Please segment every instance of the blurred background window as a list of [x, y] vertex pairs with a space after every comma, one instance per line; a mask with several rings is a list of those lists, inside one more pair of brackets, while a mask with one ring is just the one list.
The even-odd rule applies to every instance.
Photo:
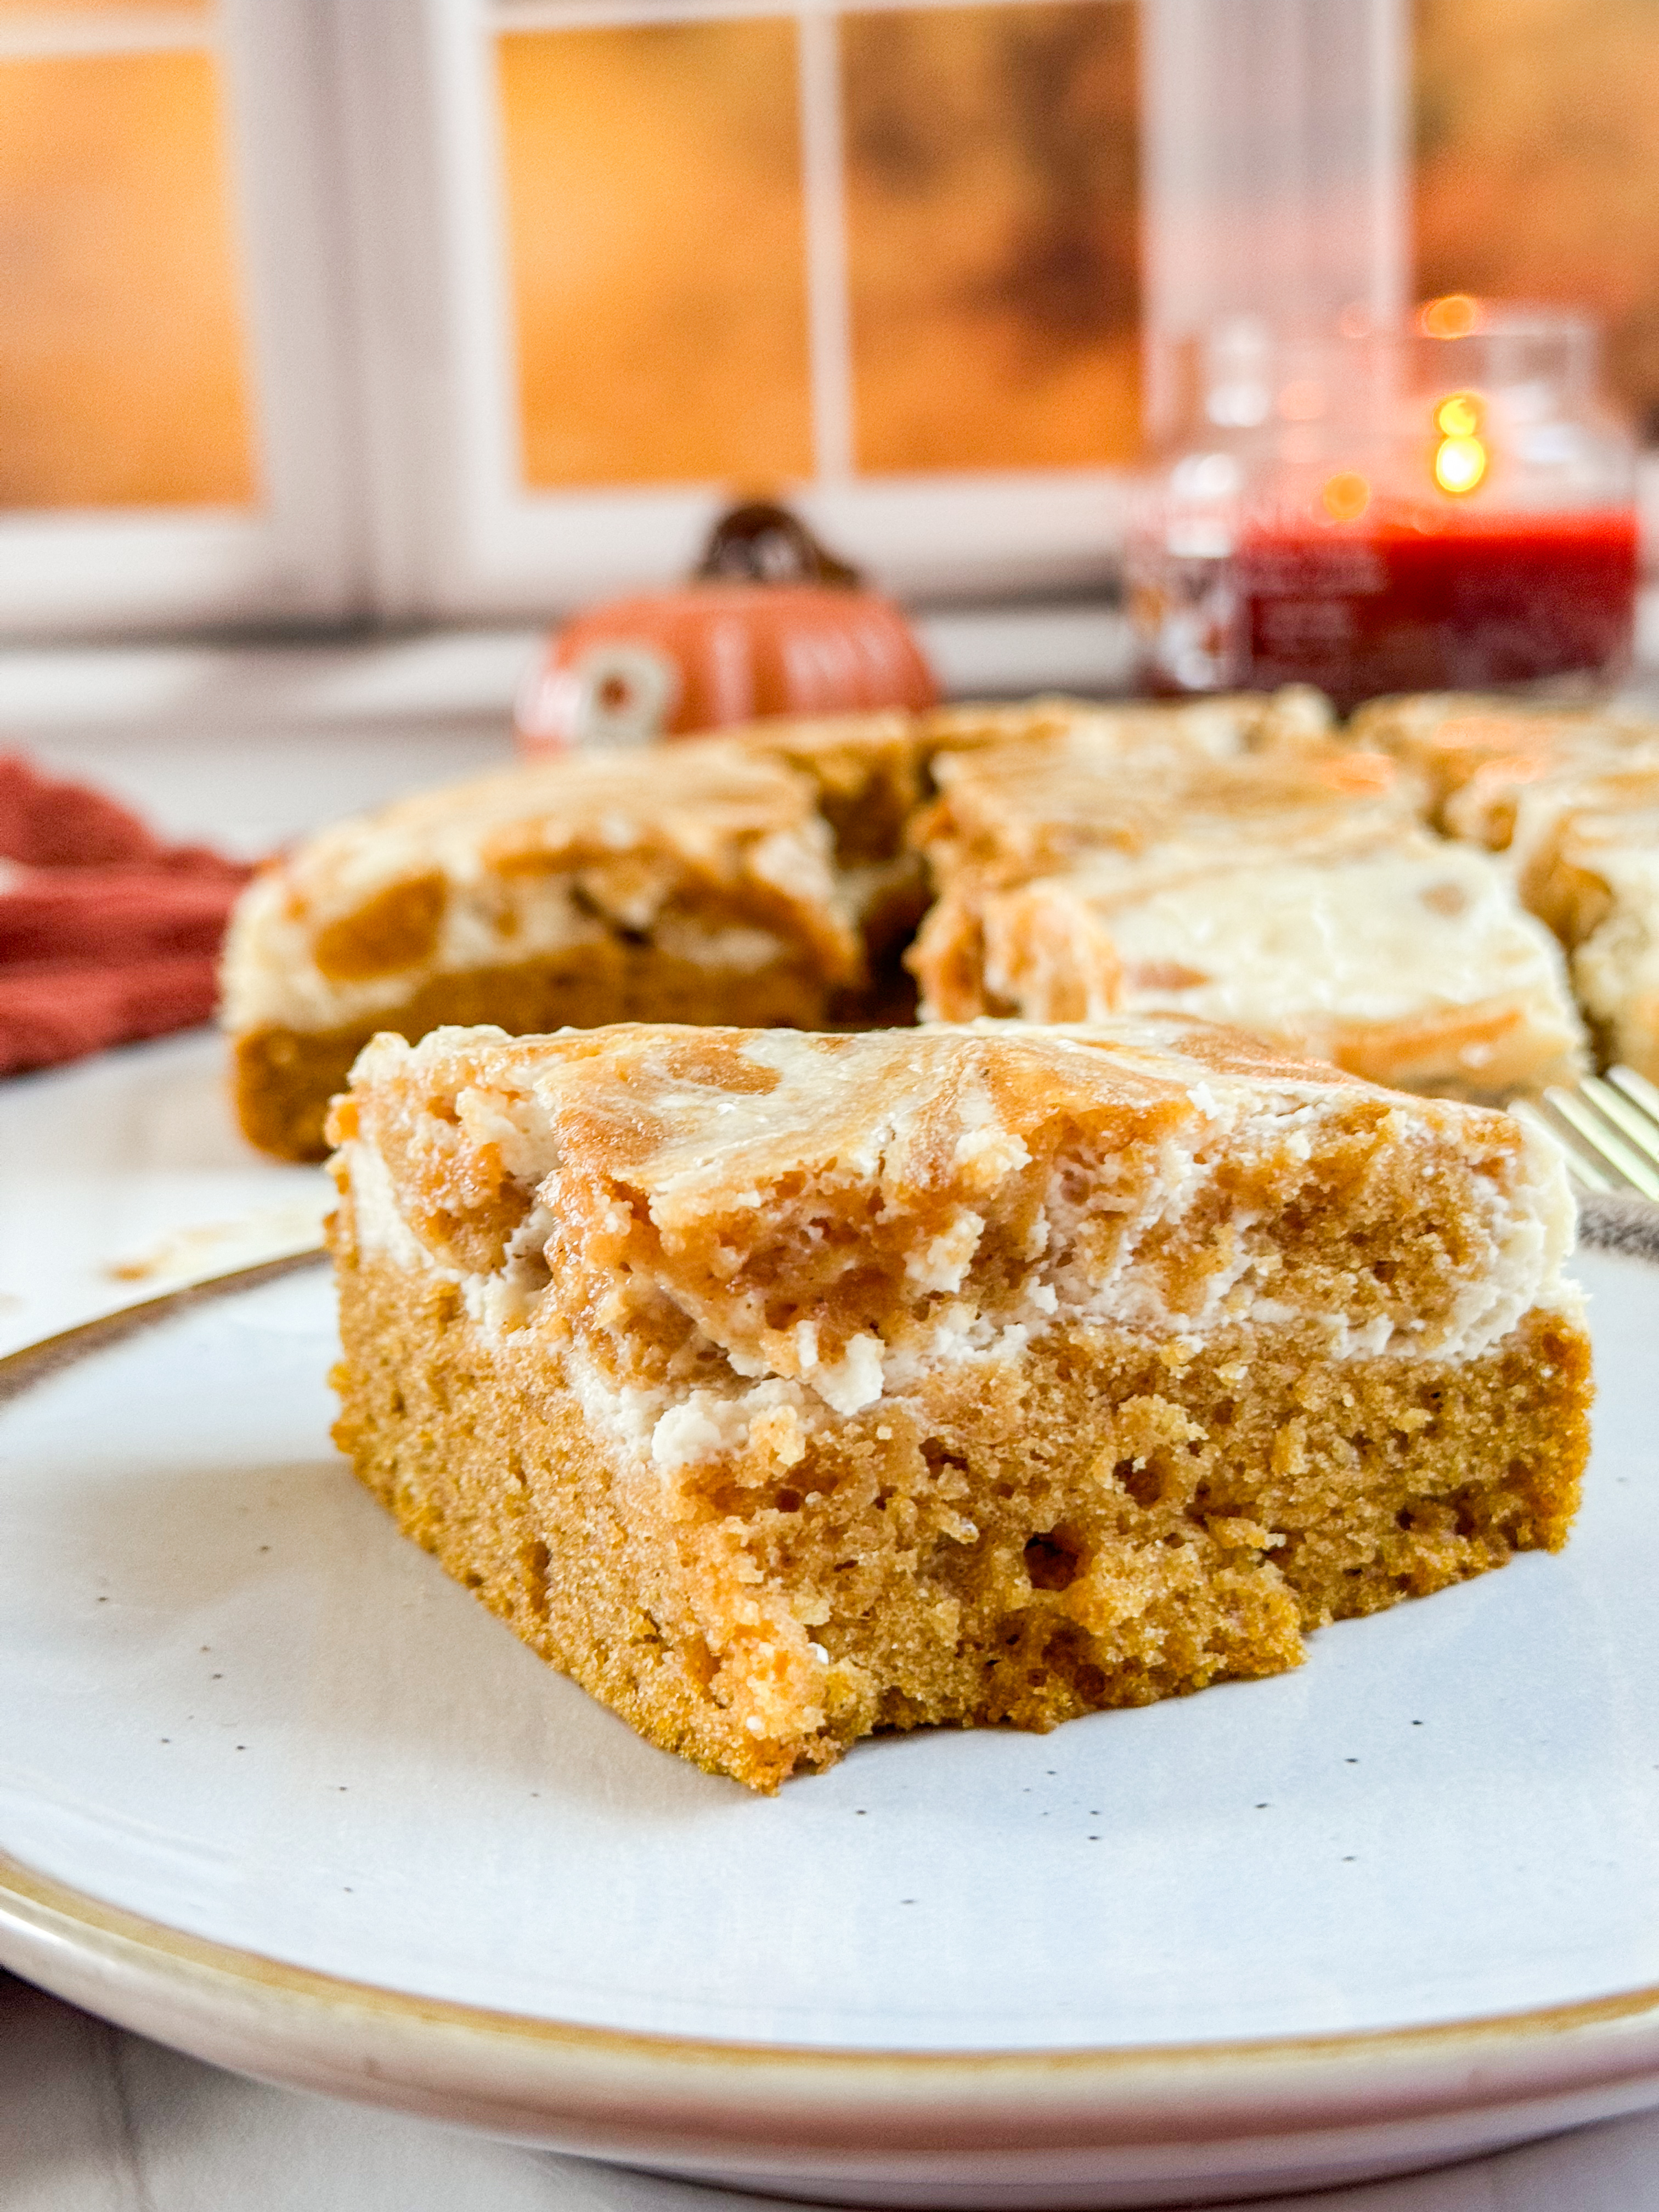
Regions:
[[0, 0], [0, 631], [538, 616], [684, 568], [718, 503], [734, 491], [783, 490], [828, 538], [898, 590], [933, 600], [1097, 592], [1111, 580], [1140, 433], [1146, 335], [1253, 289], [1272, 307], [1297, 256], [1327, 289], [1354, 280], [1384, 310], [1415, 292], [1469, 290], [1586, 303], [1608, 323], [1614, 386], [1659, 434], [1659, 0], [957, 0], [927, 5], [692, 0]]
[[500, 76], [525, 482], [534, 486], [809, 476], [814, 468], [796, 40], [791, 22], [762, 19], [511, 35], [500, 40]]
[[1042, 0], [801, 19], [705, 21], [507, 34], [500, 40], [500, 72], [526, 483], [536, 486], [720, 478], [770, 482], [849, 474], [1095, 465], [1131, 459], [1139, 447], [1139, 189], [1135, 13], [1128, 0]]
[[[403, 74], [426, 76], [441, 171], [424, 218], [404, 195], [404, 228], [380, 230], [369, 258], [410, 268], [427, 245], [422, 323], [438, 331], [447, 373], [416, 398], [397, 359], [382, 359], [374, 416], [388, 423], [386, 498], [408, 518], [390, 603], [409, 615], [532, 612], [684, 571], [719, 503], [734, 492], [784, 493], [830, 541], [896, 588], [936, 599], [1098, 586], [1109, 574], [1124, 505], [1121, 468], [1140, 447], [1139, 9], [1135, 0], [987, 0], [866, 12], [811, 0], [763, 14], [745, 0], [426, 0], [427, 44], [404, 35]], [[409, 156], [385, 120], [362, 165], [371, 173]], [[357, 127], [374, 129], [361, 96], [350, 103]]]
[[1659, 442], [1659, 6], [1655, 0], [1418, 0], [1414, 11], [1416, 256], [1419, 289], [1425, 297], [1464, 291], [1590, 307], [1603, 319], [1610, 380], [1650, 444]]
[[0, 0], [0, 633], [21, 637], [337, 621], [362, 607], [361, 567], [352, 548], [362, 498], [350, 475], [343, 404], [346, 322], [339, 298], [340, 194], [327, 175], [331, 155], [326, 80], [301, 0]]
[[232, 234], [221, 78], [203, 4], [164, 8], [28, 9], [0, 3], [0, 506], [15, 508], [252, 504], [258, 495], [250, 418], [246, 336]]
[[866, 471], [1087, 466], [1132, 459], [1139, 450], [1139, 185], [1136, 10], [1111, 0], [966, 7], [847, 15], [842, 27], [855, 465]]

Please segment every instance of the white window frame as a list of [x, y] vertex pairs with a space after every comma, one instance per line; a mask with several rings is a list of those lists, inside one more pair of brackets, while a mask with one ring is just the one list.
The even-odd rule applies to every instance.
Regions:
[[367, 319], [366, 370], [376, 479], [378, 599], [392, 619], [457, 619], [547, 613], [605, 592], [682, 576], [727, 489], [716, 483], [550, 492], [526, 489], [522, 477], [494, 44], [502, 33], [718, 17], [793, 17], [798, 22], [816, 473], [788, 493], [830, 543], [890, 588], [921, 601], [1052, 593], [1099, 584], [1112, 573], [1122, 541], [1128, 486], [1121, 469], [854, 475], [834, 8], [825, 0], [356, 0], [341, 15], [343, 101], [360, 210], [360, 279], [379, 294]]
[[[925, 605], [1095, 595], [1116, 575], [1133, 494], [1133, 472], [1120, 468], [878, 474], [854, 472], [836, 0], [221, 0], [206, 21], [155, 9], [107, 15], [0, 17], [0, 53], [203, 47], [218, 53], [227, 114], [261, 501], [255, 508], [0, 514], [0, 637], [544, 618], [599, 595], [682, 576], [727, 489], [718, 483], [535, 492], [523, 482], [495, 41], [506, 32], [747, 16], [796, 21], [815, 473], [790, 494], [824, 538], [886, 587]], [[1193, 250], [1223, 234], [1211, 216], [1253, 165], [1275, 179], [1264, 236], [1286, 238], [1286, 193], [1322, 244], [1315, 286], [1388, 306], [1399, 286], [1404, 177], [1400, 132], [1402, 0], [1143, 0], [1143, 327], [1152, 337], [1238, 307], [1239, 262]], [[1345, 86], [1341, 143], [1362, 146], [1346, 228], [1333, 258], [1324, 202], [1329, 179], [1328, 83]], [[1310, 278], [1282, 259], [1246, 274], [1274, 298]], [[960, 3], [960, 0], [850, 0], [847, 12]], [[1194, 74], [1194, 49], [1226, 56], [1225, 70]]]
[[[495, 41], [505, 33], [743, 17], [793, 20], [796, 23], [815, 472], [788, 494], [828, 540], [888, 588], [921, 604], [1063, 596], [1097, 589], [1118, 574], [1135, 478], [1127, 467], [887, 474], [855, 472], [837, 21], [840, 14], [960, 3], [955, 0], [341, 0], [343, 105], [359, 210], [359, 278], [367, 300], [365, 370], [374, 438], [377, 602], [392, 618], [438, 620], [546, 614], [598, 595], [683, 575], [727, 489], [718, 483], [536, 492], [523, 483]], [[1212, 315], [1288, 296], [1315, 314], [1362, 299], [1383, 315], [1398, 307], [1403, 278], [1403, 0], [1142, 0], [1143, 328], [1153, 352], [1158, 332], [1191, 330]], [[1237, 177], [1265, 179], [1255, 257], [1224, 252]], [[1222, 65], [1194, 75], [1200, 46]], [[1342, 213], [1328, 214], [1334, 175]]]
[[256, 498], [251, 506], [0, 512], [0, 633], [15, 638], [133, 634], [192, 629], [336, 624], [362, 616], [368, 603], [364, 483], [355, 470], [354, 392], [337, 210], [337, 136], [325, 66], [331, 12], [328, 0], [222, 0], [203, 17], [173, 13], [163, 5], [94, 15], [48, 13], [0, 16], [0, 58], [204, 50], [219, 64], [232, 205], [230, 226], [240, 277]]

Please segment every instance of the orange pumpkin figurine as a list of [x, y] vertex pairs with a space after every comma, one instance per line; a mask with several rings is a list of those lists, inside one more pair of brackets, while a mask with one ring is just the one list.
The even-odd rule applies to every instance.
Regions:
[[754, 501], [731, 509], [714, 527], [693, 578], [684, 586], [607, 603], [576, 617], [553, 635], [520, 689], [514, 720], [521, 748], [539, 755], [586, 746], [635, 745], [773, 715], [825, 714], [893, 706], [920, 708], [937, 701], [938, 688], [920, 645], [900, 611], [822, 546], [799, 518], [780, 505]]

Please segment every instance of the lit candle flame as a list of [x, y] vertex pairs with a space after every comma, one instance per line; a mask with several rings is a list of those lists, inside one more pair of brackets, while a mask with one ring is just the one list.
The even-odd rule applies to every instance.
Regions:
[[1480, 428], [1482, 410], [1479, 394], [1468, 392], [1460, 392], [1449, 396], [1439, 404], [1435, 416], [1437, 426], [1445, 436], [1474, 436]]
[[1434, 457], [1434, 475], [1439, 488], [1449, 494], [1458, 496], [1474, 490], [1486, 473], [1488, 458], [1486, 446], [1479, 435], [1483, 410], [1479, 394], [1467, 391], [1449, 394], [1436, 405], [1434, 421], [1442, 438]]
[[1486, 450], [1480, 440], [1473, 436], [1455, 436], [1443, 439], [1436, 453], [1434, 465], [1435, 478], [1441, 489], [1454, 495], [1466, 494], [1474, 489], [1485, 475], [1487, 464]]

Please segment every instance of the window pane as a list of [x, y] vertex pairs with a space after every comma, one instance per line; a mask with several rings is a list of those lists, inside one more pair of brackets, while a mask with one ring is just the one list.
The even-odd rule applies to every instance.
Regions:
[[0, 505], [25, 507], [248, 503], [255, 497], [242, 344], [228, 232], [217, 87], [211, 59], [199, 52], [173, 52], [0, 62]]
[[1607, 321], [1612, 380], [1650, 436], [1659, 436], [1659, 6], [1644, 0], [1417, 0], [1417, 280], [1425, 296], [1456, 290], [1589, 305]]
[[25, 16], [68, 15], [107, 15], [142, 12], [150, 16], [172, 15], [199, 16], [207, 14], [215, 0], [0, 0], [0, 19], [9, 15]]
[[532, 486], [725, 478], [750, 483], [811, 473], [811, 442], [794, 29], [787, 21], [752, 21], [503, 36], [500, 42], [512, 272], [516, 299], [525, 471]]
[[1066, 0], [1066, 4], [965, 7], [850, 15], [842, 24], [858, 459], [864, 469], [900, 471], [1103, 464], [1133, 456], [1139, 445], [1138, 134], [1134, 8], [1126, 0]]

